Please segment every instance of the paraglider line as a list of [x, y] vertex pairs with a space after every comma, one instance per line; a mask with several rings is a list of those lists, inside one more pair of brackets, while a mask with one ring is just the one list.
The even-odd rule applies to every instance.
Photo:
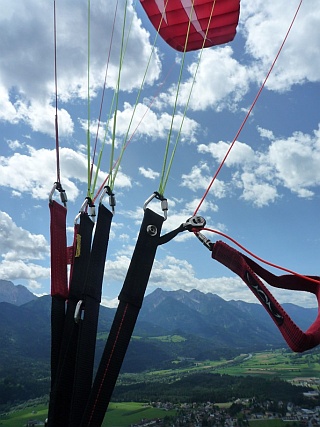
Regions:
[[57, 181], [60, 185], [61, 182], [60, 171], [60, 164], [59, 147], [59, 143], [58, 120], [58, 93], [57, 70], [57, 42], [56, 19], [56, 3], [54, 0], [54, 69], [55, 91], [55, 134], [56, 156], [56, 163]]
[[191, 97], [195, 83], [201, 60], [210, 26], [214, 11], [216, 0], [214, 0], [211, 10], [209, 19], [201, 49], [198, 59], [191, 86], [186, 104], [184, 110], [179, 130], [173, 149], [168, 167], [166, 173], [162, 187], [163, 191], [166, 187], [170, 172], [173, 162], [174, 158], [180, 138], [185, 118], [186, 118], [187, 112], [191, 98]]
[[98, 122], [96, 135], [94, 149], [91, 163], [90, 178], [92, 181], [93, 170], [96, 152], [97, 150], [97, 146], [99, 131], [101, 123], [102, 110], [103, 108], [105, 93], [106, 89], [106, 85], [110, 60], [112, 45], [113, 45], [113, 41], [115, 26], [117, 12], [118, 6], [118, 0], [117, 1], [114, 16], [110, 41], [108, 53], [107, 62], [104, 81], [103, 89], [101, 99]]
[[214, 229], [208, 228], [203, 228], [202, 230], [217, 234], [229, 240], [248, 254], [256, 259], [261, 262], [272, 267], [277, 269], [288, 273], [320, 285], [320, 281], [307, 276], [303, 275], [291, 270], [273, 263], [263, 259], [246, 248], [233, 238], [230, 236], [220, 231]]
[[252, 103], [232, 142], [229, 147], [227, 151], [218, 168], [209, 184], [209, 185], [200, 201], [199, 205], [194, 212], [193, 215], [196, 215], [209, 192], [216, 178], [220, 172], [235, 143], [246, 123], [253, 109], [259, 98], [261, 93], [264, 88], [273, 69], [286, 42], [293, 25], [296, 19], [298, 13], [302, 4], [303, 0], [300, 0], [299, 4], [289, 27], [280, 47], [265, 78]]
[[[167, 80], [172, 71], [175, 64], [173, 63], [170, 69], [162, 82], [159, 86], [157, 93], [153, 96], [146, 109], [139, 121], [130, 137], [127, 141], [126, 143], [123, 151], [125, 150], [132, 141], [133, 138], [136, 133], [137, 132], [140, 125], [149, 111], [150, 111], [151, 107], [155, 101], [158, 97], [161, 89]], [[96, 193], [95, 197], [93, 199], [93, 203], [97, 199], [100, 193], [105, 186], [108, 180], [109, 176], [110, 175], [107, 175], [100, 187]], [[113, 166], [113, 168], [115, 168], [120, 159], [118, 158], [115, 162]]]

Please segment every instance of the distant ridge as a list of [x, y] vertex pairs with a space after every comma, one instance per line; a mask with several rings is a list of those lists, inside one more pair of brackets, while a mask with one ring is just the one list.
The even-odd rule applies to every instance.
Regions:
[[[186, 291], [182, 290], [172, 291], [164, 291], [159, 288], [152, 293], [146, 296], [143, 305], [138, 321], [145, 321], [163, 328], [173, 333], [179, 332], [185, 334], [192, 334], [215, 342], [216, 346], [235, 348], [265, 349], [271, 346], [286, 346], [282, 336], [265, 310], [259, 303], [247, 303], [243, 301], [226, 301], [217, 295], [210, 293], [203, 293], [197, 290]], [[284, 308], [292, 319], [305, 331], [317, 317], [318, 308], [305, 308], [292, 304], [282, 304]]]
[[[239, 354], [287, 347], [286, 343], [268, 315], [260, 304], [247, 303], [242, 301], [227, 301], [212, 293], [205, 294], [197, 290], [187, 292], [182, 290], [174, 291], [165, 291], [158, 289], [145, 297], [122, 368], [122, 372], [141, 372], [147, 370], [172, 369], [173, 362], [187, 365], [192, 361], [229, 359]], [[11, 282], [0, 280], [0, 296], [6, 295], [6, 302], [0, 302], [0, 406], [14, 400], [25, 400], [46, 394], [50, 387], [50, 358], [51, 338], [50, 334], [51, 296], [36, 297], [23, 286], [14, 286]], [[100, 311], [96, 352], [97, 361], [100, 359], [116, 310], [101, 306]], [[313, 322], [317, 314], [317, 308], [303, 308], [290, 303], [283, 306], [303, 330]], [[18, 306], [25, 297], [32, 300]]]
[[14, 285], [11, 281], [5, 280], [0, 280], [0, 302], [5, 302], [19, 306], [36, 299], [38, 298], [23, 285]]

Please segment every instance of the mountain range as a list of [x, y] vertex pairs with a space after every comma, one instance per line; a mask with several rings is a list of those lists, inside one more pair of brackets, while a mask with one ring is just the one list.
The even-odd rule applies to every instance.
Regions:
[[[174, 291], [165, 291], [158, 289], [145, 297], [143, 304], [123, 366], [122, 372], [137, 372], [150, 369], [159, 369], [171, 366], [174, 360], [210, 360], [234, 356], [242, 352], [247, 352], [286, 347], [283, 338], [262, 306], [241, 301], [226, 301], [212, 293], [205, 294], [197, 290], [187, 292], [182, 290]], [[6, 381], [10, 383], [29, 381], [29, 390], [35, 390], [34, 381], [39, 386], [39, 381], [49, 377], [50, 353], [50, 322], [51, 296], [36, 297], [22, 286], [15, 286], [9, 282], [0, 280], [0, 373], [0, 397], [8, 392], [6, 388], [1, 388]], [[105, 339], [113, 320], [115, 309], [100, 306], [100, 310], [96, 356], [98, 361], [103, 350]], [[302, 329], [306, 329], [317, 316], [317, 308], [304, 308], [289, 303], [282, 306]], [[43, 388], [46, 383], [42, 381]]]
[[37, 298], [33, 293], [28, 290], [25, 286], [21, 285], [16, 286], [11, 282], [7, 280], [0, 280], [0, 302], [5, 302], [13, 304], [19, 306], [24, 304]]

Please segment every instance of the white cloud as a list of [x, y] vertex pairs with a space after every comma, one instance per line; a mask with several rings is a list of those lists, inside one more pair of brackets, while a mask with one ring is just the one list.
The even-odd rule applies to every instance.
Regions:
[[297, 132], [287, 139], [279, 139], [272, 142], [269, 148], [268, 156], [270, 161], [274, 166], [276, 170], [276, 175], [281, 181], [285, 187], [296, 193], [301, 197], [313, 197], [313, 193], [312, 188], [320, 185], [320, 171], [319, 167], [320, 155], [320, 143], [319, 132], [315, 130], [314, 135], [309, 135]]
[[49, 246], [44, 236], [39, 234], [34, 234], [16, 225], [10, 216], [6, 213], [0, 211], [0, 251], [2, 255], [2, 259], [0, 263], [0, 276], [2, 279], [11, 280], [23, 279], [27, 280], [28, 284], [31, 289], [35, 289], [40, 287], [39, 282], [42, 279], [46, 279], [50, 277], [50, 268], [31, 262], [30, 260], [42, 260], [47, 258], [49, 254]]
[[0, 263], [0, 274], [2, 279], [11, 281], [18, 280], [25, 280], [28, 282], [28, 286], [33, 290], [40, 289], [41, 287], [40, 283], [41, 279], [48, 279], [50, 276], [50, 268], [44, 267], [37, 264], [24, 261], [20, 260], [9, 261], [5, 260]]
[[[318, 24], [320, 19], [320, 12], [312, 2], [304, 2], [297, 16], [296, 20], [282, 51], [278, 61], [267, 83], [268, 89], [282, 91], [289, 90], [293, 84], [300, 84], [306, 81], [315, 82], [320, 80], [320, 58], [316, 53], [320, 42], [320, 28]], [[253, 3], [248, 0], [242, 0], [241, 5], [241, 32], [246, 36], [246, 49], [253, 59], [261, 63], [261, 69], [264, 75], [271, 65], [285, 36], [298, 5], [296, 2], [281, 2], [273, 4], [260, 0]], [[263, 75], [259, 72], [257, 76], [262, 80]]]
[[102, 297], [101, 301], [101, 305], [111, 308], [117, 308], [119, 303], [119, 301], [117, 297], [115, 298]]
[[10, 99], [9, 93], [4, 85], [2, 85], [0, 80], [0, 119], [8, 121], [12, 123], [17, 123], [18, 121], [17, 117], [16, 110]]
[[[254, 152], [252, 148], [246, 144], [236, 141], [226, 159], [225, 164], [228, 166], [242, 165], [246, 163], [252, 163], [254, 160]], [[201, 153], [210, 153], [215, 160], [220, 163], [226, 155], [230, 147], [230, 144], [222, 141], [217, 142], [219, 143], [209, 143], [208, 145], [202, 144], [198, 145], [198, 151]]]
[[[19, 107], [18, 114], [21, 119], [30, 125], [31, 129], [34, 131], [43, 133], [51, 136], [55, 136], [55, 132], [54, 119], [56, 114], [55, 110], [52, 106], [48, 105], [44, 105], [38, 102], [34, 101], [27, 109], [23, 104]], [[60, 137], [63, 137], [72, 135], [74, 130], [74, 124], [70, 115], [65, 109], [59, 109], [58, 112], [59, 134]]]
[[257, 129], [261, 137], [261, 138], [265, 138], [271, 141], [274, 140], [274, 135], [272, 131], [267, 129], [261, 128], [263, 127], [258, 126]]
[[[0, 31], [7, 36], [0, 38], [0, 117], [6, 142], [0, 158], [1, 188], [11, 189], [10, 195], [24, 202], [24, 195], [37, 199], [37, 205], [44, 205], [56, 176], [56, 155], [52, 140], [39, 140], [39, 133], [52, 136], [54, 132], [53, 25], [53, 6], [44, 0], [1, 1]], [[215, 164], [222, 160], [229, 143], [218, 139], [229, 136], [228, 121], [219, 123], [219, 119], [228, 120], [227, 108], [235, 117], [264, 78], [282, 40], [296, 6], [290, 1], [273, 4], [263, 1], [242, 0], [238, 37], [233, 44], [204, 51], [181, 136], [182, 142], [197, 143], [200, 134], [202, 144], [186, 147], [193, 150], [195, 160], [202, 156], [200, 164], [185, 163], [188, 172], [179, 178], [173, 175], [172, 184], [180, 183], [176, 199], [169, 202], [169, 215], [162, 232], [170, 231], [190, 217], [199, 204], [199, 191], [205, 190], [212, 179]], [[211, 192], [216, 199], [236, 196], [256, 206], [263, 207], [278, 200], [285, 188], [301, 197], [313, 198], [320, 180], [319, 170], [320, 130], [307, 131], [281, 136], [269, 130], [267, 120], [256, 128], [264, 142], [253, 150], [245, 140], [237, 142], [227, 161], [221, 178], [215, 180]], [[149, 36], [129, 1], [128, 21], [132, 20], [132, 28], [123, 65], [117, 119], [116, 148], [129, 141], [133, 132], [140, 139], [138, 150], [140, 173], [151, 180], [158, 177], [156, 162], [148, 163], [149, 153], [157, 160], [157, 145], [166, 141], [170, 127], [178, 70], [177, 66], [165, 82], [165, 67], [174, 55], [170, 50], [162, 54], [156, 49], [144, 84], [146, 89], [136, 106], [136, 114], [132, 120], [135, 98], [151, 49]], [[59, 133], [63, 138], [60, 152], [62, 183], [71, 202], [87, 192], [87, 155], [82, 136], [77, 135], [85, 115], [87, 91], [87, 5], [71, 0], [57, 2], [57, 22], [59, 121]], [[267, 90], [294, 92], [295, 84], [320, 81], [319, 45], [320, 41], [319, 12], [311, 2], [305, 2], [267, 86]], [[0, 273], [9, 279], [25, 278], [35, 288], [38, 279], [49, 277], [50, 270], [24, 258], [28, 248], [36, 261], [47, 257], [48, 246], [44, 236], [20, 230], [13, 220], [2, 215], [4, 226]], [[90, 94], [93, 108], [90, 131], [94, 136], [97, 130], [96, 109], [104, 79], [115, 4], [117, 0], [103, 1], [92, 2]], [[169, 257], [157, 263], [152, 283], [191, 289], [210, 290], [228, 299], [230, 286], [234, 289], [233, 298], [246, 298], [247, 288], [235, 278], [198, 279], [196, 270], [185, 260]], [[114, 223], [111, 232], [116, 248], [106, 273], [106, 282], [118, 283], [124, 279], [133, 249], [130, 245], [137, 233], [135, 226], [140, 224], [143, 211], [125, 211], [132, 222]], [[189, 53], [183, 74], [177, 114], [173, 124], [172, 141], [179, 131], [199, 53]], [[123, 3], [119, 8], [108, 71], [106, 99], [110, 101], [117, 78], [121, 37]], [[119, 188], [142, 187], [137, 175], [128, 177], [120, 168], [116, 184]], [[208, 195], [201, 208], [211, 225], [218, 207]], [[106, 176], [108, 165], [104, 163], [98, 177], [98, 186]], [[192, 237], [192, 233], [181, 233], [175, 240], [181, 243]], [[8, 241], [8, 237], [20, 233], [20, 246]], [[104, 136], [105, 116], [100, 126], [99, 145]], [[224, 113], [209, 116], [209, 109]], [[124, 141], [131, 118], [132, 122], [128, 138]], [[133, 154], [132, 170], [138, 171]], [[106, 137], [106, 144], [110, 144], [110, 131]], [[218, 224], [216, 228], [224, 230], [225, 224]], [[168, 281], [162, 274], [168, 268]], [[21, 129], [26, 136], [19, 141]], [[142, 144], [149, 148], [139, 152]], [[246, 42], [246, 50], [238, 46]], [[7, 123], [10, 135], [5, 134]], [[144, 180], [144, 191], [149, 181]], [[213, 136], [209, 141], [207, 131]], [[157, 200], [157, 211], [161, 211]], [[111, 116], [110, 127], [114, 124]]]
[[[185, 117], [178, 111], [172, 123], [172, 114], [167, 112], [161, 112], [159, 113], [154, 110], [149, 108], [149, 104], [145, 105], [140, 103], [135, 108], [127, 102], [125, 102], [122, 110], [117, 111], [117, 134], [128, 138], [125, 142], [130, 141], [134, 135], [149, 137], [155, 140], [162, 139], [166, 140], [172, 124], [172, 129], [175, 133], [172, 138], [173, 142], [181, 128], [181, 133], [180, 137], [182, 141], [191, 142], [195, 142], [197, 133], [199, 130], [199, 124], [191, 118]], [[112, 129], [114, 116], [110, 122], [110, 129]], [[130, 124], [130, 132], [127, 131]], [[124, 140], [120, 142], [123, 144]], [[183, 121], [183, 126], [181, 127]]]
[[145, 177], [150, 179], [154, 180], [160, 176], [159, 172], [154, 171], [150, 168], [139, 167], [139, 173]]
[[[182, 289], [186, 291], [196, 289], [204, 293], [211, 293], [216, 294], [227, 301], [232, 300], [241, 300], [253, 303], [259, 303], [253, 294], [239, 277], [233, 275], [229, 276], [199, 278], [193, 266], [187, 260], [168, 255], [162, 259], [158, 256], [156, 257], [151, 274], [148, 286], [148, 292], [152, 292], [156, 288], [160, 287], [165, 290], [177, 290]], [[289, 302], [307, 307], [316, 307], [316, 302], [315, 297], [306, 292], [289, 291], [270, 287], [270, 291], [280, 303]], [[130, 261], [130, 257], [121, 255], [114, 261], [109, 261], [107, 272], [105, 279], [106, 287], [104, 291], [104, 295], [109, 294], [108, 284], [115, 281], [122, 283], [125, 277]], [[104, 296], [102, 304], [112, 308], [118, 306], [118, 299]], [[212, 267], [213, 269], [216, 261], [212, 260]]]
[[[46, 133], [52, 134], [54, 113], [52, 105], [54, 97], [53, 6], [44, 0], [32, 0], [28, 2], [28, 8], [23, 0], [18, 0], [9, 4], [3, 0], [0, 0], [1, 11], [0, 26], [1, 33], [7, 35], [0, 40], [1, 59], [0, 96], [1, 118], [12, 123], [23, 121], [30, 125], [32, 129]], [[87, 6], [73, 0], [69, 2], [57, 2], [57, 51], [58, 91], [59, 99], [64, 102], [77, 98], [86, 99], [88, 94], [87, 66], [88, 62], [87, 23]], [[104, 83], [113, 18], [116, 1], [109, 1], [107, 5], [102, 2], [94, 2], [91, 7], [90, 62], [90, 96], [95, 96]], [[122, 90], [132, 90], [140, 85], [151, 50], [148, 33], [142, 26], [129, 2], [127, 17], [131, 27], [130, 35], [126, 48], [125, 57], [122, 67]], [[107, 87], [114, 87], [118, 77], [120, 44], [123, 19], [123, 4], [120, 3], [114, 31], [113, 44], [109, 61]], [[145, 83], [150, 85], [158, 78], [161, 68], [157, 50], [155, 50], [151, 60]], [[73, 126], [68, 112], [60, 108], [59, 117], [62, 134], [72, 133]]]
[[115, 261], [108, 259], [108, 266], [105, 272], [105, 277], [106, 283], [109, 283], [113, 281], [122, 283], [123, 282], [130, 263], [130, 259], [129, 256], [123, 255], [119, 255]]
[[[226, 300], [241, 300], [253, 303], [258, 303], [257, 299], [240, 278], [235, 276], [214, 278], [210, 277], [204, 278], [197, 278], [193, 266], [185, 260], [178, 259], [168, 255], [164, 260], [159, 261], [155, 261], [154, 267], [150, 279], [149, 287], [153, 289], [160, 287], [165, 290], [175, 290], [182, 289], [188, 291], [195, 289], [205, 293], [211, 292], [218, 295]], [[291, 302], [297, 304], [297, 298], [299, 298], [299, 305], [314, 307], [316, 306], [316, 300], [314, 296], [304, 292], [290, 291], [280, 289], [271, 289], [271, 292], [280, 303], [287, 302]]]
[[253, 173], [243, 172], [240, 177], [243, 189], [242, 198], [247, 201], [252, 203], [258, 207], [266, 206], [272, 203], [276, 200], [278, 196], [276, 187], [266, 182], [259, 180], [257, 176]]
[[[270, 130], [259, 128], [260, 137], [269, 139], [270, 144], [266, 152], [254, 150], [246, 144], [237, 141], [231, 151], [224, 165], [230, 169], [231, 177], [227, 187], [223, 182], [216, 180], [211, 190], [216, 197], [225, 197], [235, 191], [241, 191], [240, 197], [246, 201], [260, 207], [266, 206], [276, 201], [281, 195], [283, 187], [288, 189], [300, 197], [310, 198], [314, 196], [313, 189], [320, 185], [320, 170], [318, 166], [320, 159], [320, 133], [318, 128], [311, 135], [300, 132], [296, 132], [287, 138], [277, 138]], [[200, 144], [197, 150], [203, 154], [210, 154], [219, 164], [226, 154], [231, 145], [220, 140], [218, 143]], [[201, 189], [201, 183], [209, 183], [207, 163], [202, 163], [193, 167], [189, 175], [183, 175], [183, 185], [188, 187], [188, 182], [194, 181], [199, 183]]]
[[20, 141], [16, 140], [8, 140], [6, 141], [11, 150], [15, 151], [16, 150], [22, 147], [22, 143], [21, 145]]
[[9, 261], [13, 261], [17, 259], [23, 260], [36, 259], [42, 259], [48, 256], [49, 252], [48, 244], [44, 236], [39, 234], [40, 235], [33, 234], [17, 226], [12, 219], [7, 213], [0, 211], [0, 251], [4, 260]]
[[[183, 174], [181, 178], [182, 178], [181, 185], [188, 188], [193, 191], [197, 191], [200, 189], [206, 190], [212, 179], [211, 172], [214, 173], [210, 169], [207, 163], [201, 162], [200, 164], [193, 166], [189, 174]], [[227, 185], [222, 180], [216, 179], [210, 191], [214, 196], [218, 198], [222, 198], [226, 196], [227, 189]]]
[[[189, 78], [184, 82], [180, 86], [178, 102], [180, 106], [185, 106], [192, 90], [189, 106], [191, 110], [204, 110], [211, 108], [220, 111], [225, 108], [234, 109], [235, 105], [249, 89], [249, 83], [251, 78], [251, 74], [250, 70], [233, 58], [233, 51], [231, 46], [226, 46], [213, 49], [205, 49], [202, 54], [201, 61], [198, 70], [197, 69], [197, 57], [195, 57], [195, 62], [188, 68]], [[160, 95], [160, 100], [164, 103], [174, 105], [176, 96], [177, 85], [173, 85], [169, 90], [167, 94], [164, 93]], [[195, 82], [193, 86], [194, 74], [197, 70], [197, 74]]]
[[[49, 192], [53, 185], [56, 175], [56, 154], [55, 150], [49, 150], [44, 148], [37, 150], [30, 146], [26, 146], [27, 153], [23, 154], [16, 152], [10, 157], [0, 156], [0, 172], [3, 177], [1, 185], [11, 188], [18, 196], [21, 192], [30, 193], [33, 198], [45, 200], [48, 199]], [[80, 195], [80, 188], [84, 189], [87, 182], [87, 160], [85, 155], [68, 148], [60, 148], [60, 161], [62, 177], [62, 184], [67, 194], [69, 201], [74, 200]], [[127, 188], [131, 187], [131, 181], [128, 176], [120, 170], [117, 177], [117, 185], [121, 188]], [[98, 185], [100, 185], [107, 175], [104, 171], [99, 171]], [[79, 189], [79, 182], [83, 184]]]

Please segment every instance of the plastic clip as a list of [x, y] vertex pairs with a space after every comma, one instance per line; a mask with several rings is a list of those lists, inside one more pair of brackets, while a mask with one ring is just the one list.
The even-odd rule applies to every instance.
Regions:
[[109, 204], [111, 208], [113, 216], [115, 214], [115, 210], [116, 202], [115, 195], [112, 191], [110, 187], [108, 185], [104, 187], [104, 190], [101, 195], [99, 202], [100, 204], [102, 203], [105, 196], [107, 193], [109, 196]]
[[53, 195], [56, 190], [60, 193], [60, 199], [62, 204], [66, 207], [67, 207], [67, 196], [65, 191], [62, 187], [61, 183], [57, 182], [55, 182], [51, 191], [49, 194], [49, 203], [52, 203]]
[[143, 206], [143, 208], [145, 211], [147, 207], [150, 202], [155, 198], [161, 201], [161, 208], [163, 212], [164, 218], [164, 220], [167, 220], [168, 204], [168, 202], [166, 198], [165, 198], [157, 192], [154, 192], [145, 202]]

